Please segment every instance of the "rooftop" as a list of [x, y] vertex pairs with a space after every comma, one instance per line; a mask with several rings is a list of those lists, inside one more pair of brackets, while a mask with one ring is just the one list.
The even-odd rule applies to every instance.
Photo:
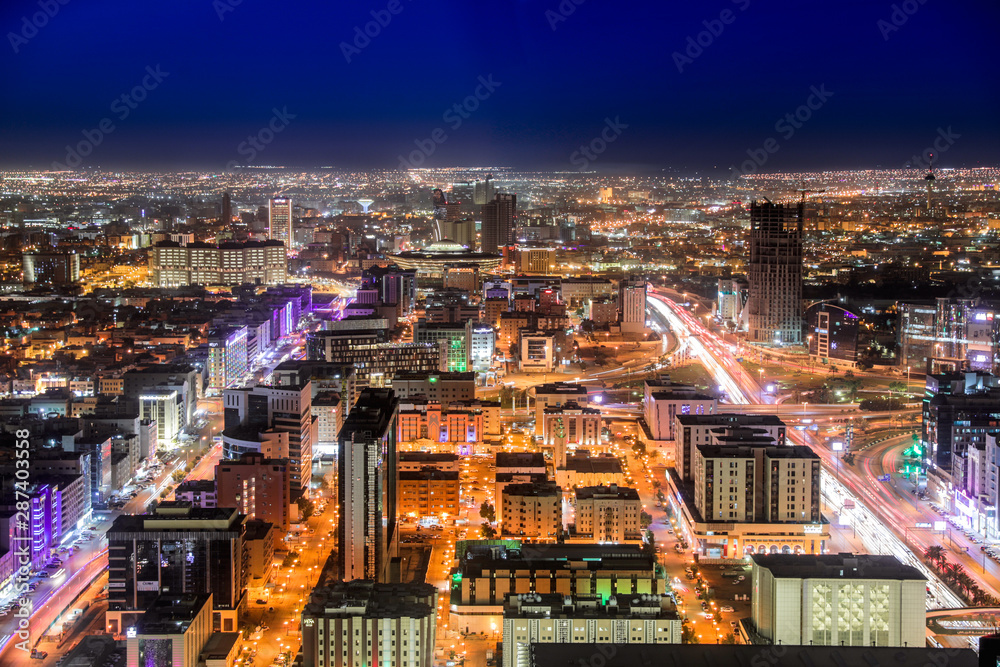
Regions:
[[589, 664], [597, 656], [601, 657], [600, 664], [607, 667], [681, 667], [725, 665], [744, 666], [765, 664], [769, 667], [842, 667], [849, 665], [908, 667], [923, 667], [927, 665], [946, 664], [950, 667], [978, 667], [978, 658], [971, 649], [942, 649], [857, 646], [795, 646], [765, 647], [752, 645], [646, 644], [603, 644], [597, 654], [593, 644], [531, 644], [530, 667], [577, 667]]
[[433, 585], [424, 583], [377, 583], [370, 581], [356, 580], [349, 582], [337, 582], [331, 585], [315, 588], [302, 613], [303, 617], [361, 616], [369, 618], [420, 618], [433, 614], [437, 590]]
[[837, 578], [872, 579], [925, 580], [924, 576], [914, 567], [902, 563], [894, 556], [841, 553], [821, 555], [759, 554], [751, 556], [755, 566], [769, 570], [776, 578]]
[[624, 500], [639, 500], [639, 495], [636, 489], [625, 487], [621, 487], [614, 484], [607, 486], [601, 486], [579, 487], [575, 489], [575, 493], [577, 500], [600, 498], [614, 498]]

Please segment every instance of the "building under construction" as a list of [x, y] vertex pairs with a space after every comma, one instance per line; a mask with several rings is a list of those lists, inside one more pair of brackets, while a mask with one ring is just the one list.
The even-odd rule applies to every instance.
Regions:
[[760, 203], [755, 201], [751, 205], [750, 253], [748, 272], [749, 293], [747, 307], [743, 310], [749, 339], [755, 342], [783, 344], [801, 344], [802, 338], [803, 204], [787, 205], [768, 202]]

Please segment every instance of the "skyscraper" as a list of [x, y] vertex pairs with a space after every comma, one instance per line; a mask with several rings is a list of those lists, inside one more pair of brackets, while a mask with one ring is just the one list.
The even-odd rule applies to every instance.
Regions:
[[493, 200], [495, 195], [495, 186], [491, 181], [492, 175], [488, 174], [484, 181], [476, 181], [473, 186], [473, 200], [475, 205], [481, 206], [485, 205]]
[[497, 193], [492, 201], [487, 202], [483, 207], [482, 238], [481, 252], [497, 254], [501, 248], [513, 242], [515, 229], [514, 224], [516, 213], [516, 195], [507, 193]]
[[291, 198], [277, 197], [269, 199], [268, 214], [269, 225], [268, 226], [268, 238], [274, 240], [279, 240], [285, 242], [287, 248], [291, 247], [293, 239], [292, 222], [292, 210], [293, 206]]
[[225, 225], [229, 225], [232, 221], [232, 211], [231, 198], [228, 191], [223, 193], [221, 208], [221, 222]]
[[785, 205], [768, 202], [759, 204], [755, 201], [751, 205], [751, 222], [749, 268], [748, 272], [749, 292], [748, 302], [744, 312], [747, 319], [748, 338], [756, 342], [791, 344], [801, 344], [802, 332], [803, 212], [802, 205]]
[[338, 556], [340, 576], [343, 580], [365, 579], [383, 582], [388, 581], [388, 564], [395, 550], [396, 532], [396, 483], [397, 477], [396, 426], [399, 403], [393, 390], [366, 388], [361, 394], [339, 433], [338, 490], [340, 522], [338, 526]]

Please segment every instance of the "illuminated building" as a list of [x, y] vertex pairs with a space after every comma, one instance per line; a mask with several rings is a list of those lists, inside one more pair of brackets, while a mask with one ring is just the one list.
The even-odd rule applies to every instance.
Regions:
[[599, 446], [600, 442], [602, 420], [600, 410], [579, 405], [573, 401], [568, 401], [560, 406], [545, 408], [543, 415], [542, 440], [545, 447], [552, 447], [554, 452], [553, 459], [556, 467], [564, 467], [568, 449], [574, 450], [579, 447], [587, 448]]
[[247, 360], [247, 343], [248, 331], [246, 326], [235, 328], [214, 329], [208, 333], [208, 372], [209, 388], [217, 393], [222, 390], [245, 381], [249, 371]]
[[646, 330], [646, 285], [644, 281], [623, 281], [619, 288], [618, 313], [622, 333], [641, 334]]
[[668, 376], [664, 375], [656, 379], [644, 381], [643, 420], [641, 424], [652, 441], [674, 442], [676, 438], [675, 418], [680, 415], [709, 415], [714, 413], [717, 405], [717, 399], [709, 395], [700, 393], [694, 386], [671, 382]]
[[680, 644], [682, 640], [682, 620], [671, 597], [662, 595], [623, 595], [607, 597], [581, 594], [573, 595], [529, 593], [511, 596], [503, 607], [503, 667], [518, 667], [530, 665], [532, 652], [541, 645], [587, 645], [594, 651], [591, 655], [605, 658], [597, 650], [598, 646], [609, 646], [610, 641], [620, 644]]
[[480, 273], [492, 273], [500, 266], [501, 256], [495, 252], [475, 252], [451, 240], [443, 240], [431, 244], [421, 250], [400, 252], [389, 256], [393, 263], [406, 270], [414, 269], [420, 275], [432, 277], [440, 277], [444, 275], [449, 266], [459, 264], [476, 266]]
[[855, 365], [857, 361], [859, 318], [855, 313], [835, 305], [827, 303], [818, 303], [807, 309], [806, 317], [809, 327], [808, 339], [810, 356], [825, 363], [829, 360]]
[[555, 254], [555, 249], [551, 248], [518, 248], [518, 272], [526, 274], [535, 274], [548, 275], [552, 270], [554, 264]]
[[264, 434], [285, 434], [287, 438], [287, 454], [279, 449], [278, 456], [268, 455], [263, 446], [258, 449], [267, 458], [288, 458], [291, 496], [294, 501], [303, 496], [308, 497], [312, 471], [313, 446], [317, 429], [311, 408], [312, 394], [311, 383], [300, 386], [259, 386], [226, 390], [224, 394], [225, 426], [223, 437], [225, 456], [234, 460], [241, 451], [227, 445], [230, 437], [234, 439], [260, 437]]
[[520, 370], [527, 373], [534, 372], [550, 373], [554, 370], [556, 362], [555, 357], [555, 336], [545, 332], [533, 332], [523, 331], [520, 335], [519, 347], [520, 351]]
[[787, 445], [787, 425], [774, 415], [734, 414], [720, 413], [695, 415], [691, 414], [678, 414], [675, 419], [675, 433], [677, 437], [674, 466], [677, 474], [684, 481], [693, 481], [693, 464], [696, 448], [701, 445], [713, 444], [718, 436], [726, 436], [736, 429], [751, 429], [767, 435], [779, 446]]
[[290, 522], [291, 489], [290, 484], [290, 462], [286, 459], [268, 459], [258, 453], [244, 453], [237, 460], [223, 459], [215, 466], [216, 504], [222, 507], [235, 507], [251, 520], [258, 519], [273, 524], [279, 531], [287, 532]]
[[779, 344], [800, 344], [802, 334], [803, 215], [802, 206], [752, 202], [750, 213], [750, 248], [748, 270], [748, 301], [743, 311], [749, 339], [756, 342]]
[[268, 239], [275, 241], [280, 241], [290, 248], [292, 247], [294, 242], [293, 225], [293, 204], [291, 198], [281, 197], [268, 199]]
[[510, 536], [545, 541], [553, 541], [561, 535], [563, 530], [562, 507], [562, 489], [553, 482], [536, 482], [508, 484], [503, 490], [502, 498], [497, 499], [503, 507], [500, 525], [502, 537]]
[[159, 443], [171, 443], [177, 436], [181, 427], [179, 420], [179, 405], [178, 394], [176, 390], [160, 389], [147, 389], [139, 397], [140, 417], [145, 420], [155, 421], [157, 426], [157, 439]]
[[459, 471], [442, 471], [429, 466], [420, 470], [399, 471], [399, 507], [398, 514], [417, 518], [434, 517], [445, 518], [458, 516], [460, 507], [459, 502], [460, 490]]
[[80, 279], [80, 255], [73, 251], [68, 252], [40, 252], [24, 253], [22, 257], [23, 279], [24, 283], [30, 285], [64, 285], [77, 283]]
[[391, 383], [392, 388], [400, 400], [422, 396], [428, 401], [446, 406], [453, 402], [475, 400], [475, 374], [471, 372], [408, 372], [404, 371], [395, 375]]
[[507, 193], [496, 193], [493, 199], [488, 201], [483, 205], [482, 214], [482, 235], [481, 252], [486, 253], [496, 254], [504, 247], [514, 242], [515, 238], [516, 200], [516, 195]]
[[748, 296], [748, 291], [747, 283], [741, 279], [719, 279], [717, 285], [717, 307], [715, 315], [719, 320], [734, 326], [741, 320], [742, 312]]
[[642, 538], [641, 518], [642, 504], [636, 489], [612, 485], [581, 487], [575, 489], [575, 524], [571, 537], [578, 539], [586, 539], [602, 543], [639, 542]]
[[511, 539], [503, 544], [469, 543], [465, 554], [458, 554], [458, 572], [453, 579], [459, 587], [453, 598], [452, 623], [471, 632], [490, 632], [490, 623], [500, 627], [504, 604], [508, 595], [531, 593], [569, 595], [594, 595], [605, 601], [614, 595], [622, 599], [638, 595], [664, 595], [667, 581], [656, 573], [656, 556], [639, 545], [555, 544], [521, 544]]
[[217, 245], [199, 242], [184, 245], [171, 241], [163, 241], [149, 248], [149, 266], [153, 285], [157, 287], [179, 287], [191, 285], [240, 285], [248, 283], [256, 285], [281, 285], [287, 280], [287, 260], [284, 243], [273, 240], [268, 241], [228, 242]]
[[586, 386], [571, 383], [557, 382], [539, 385], [535, 387], [535, 436], [542, 436], [545, 423], [544, 419], [545, 409], [552, 407], [561, 407], [569, 402], [582, 406], [588, 404], [588, 392]]
[[926, 579], [916, 568], [903, 564], [891, 555], [832, 554], [828, 555], [754, 555], [751, 577], [753, 594], [751, 622], [756, 634], [769, 644], [795, 645], [810, 644], [815, 646], [920, 647], [925, 645], [927, 628], [926, 609]]
[[[211, 639], [226, 637], [223, 633], [213, 633], [213, 596], [211, 592], [199, 594], [166, 594], [159, 596], [128, 626], [113, 633], [125, 636], [126, 656], [126, 667], [145, 667], [164, 665], [175, 667], [197, 667], [201, 662], [202, 652]], [[240, 636], [232, 629], [229, 634], [230, 649], [233, 649]]]
[[428, 583], [377, 583], [370, 581], [343, 581], [314, 589], [302, 612], [302, 667], [433, 667], [437, 621], [436, 607], [438, 591]]
[[146, 610], [151, 608], [161, 593], [172, 595], [213, 595], [215, 619], [208, 624], [226, 632], [237, 632], [237, 611], [246, 605], [246, 589], [248, 573], [243, 545], [246, 517], [233, 508], [195, 509], [186, 503], [164, 501], [151, 514], [118, 516], [107, 532], [109, 556], [109, 586], [106, 625], [108, 633], [120, 635]]
[[388, 581], [390, 559], [395, 556], [397, 540], [397, 448], [396, 426], [399, 403], [392, 390], [367, 388], [361, 394], [339, 434], [338, 473], [338, 496], [340, 521], [338, 525], [338, 561], [340, 578], [345, 580], [362, 579], [383, 582]]

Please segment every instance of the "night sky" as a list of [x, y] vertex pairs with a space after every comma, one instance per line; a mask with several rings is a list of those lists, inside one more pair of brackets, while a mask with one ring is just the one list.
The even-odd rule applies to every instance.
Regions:
[[[760, 171], [903, 166], [938, 141], [941, 167], [998, 164], [1000, 103], [995, 50], [1000, 3], [934, 0], [805, 2], [734, 0], [702, 2], [608, 2], [604, 0], [460, 0], [363, 0], [359, 2], [226, 0], [5, 0], [0, 5], [0, 167], [52, 168], [54, 163], [110, 168], [222, 168], [234, 164], [395, 169], [403, 158], [424, 166], [499, 165], [531, 169], [701, 173], [722, 176], [757, 155]], [[79, 147], [87, 156], [69, 156], [66, 146]], [[374, 37], [356, 38], [367, 27]]]

